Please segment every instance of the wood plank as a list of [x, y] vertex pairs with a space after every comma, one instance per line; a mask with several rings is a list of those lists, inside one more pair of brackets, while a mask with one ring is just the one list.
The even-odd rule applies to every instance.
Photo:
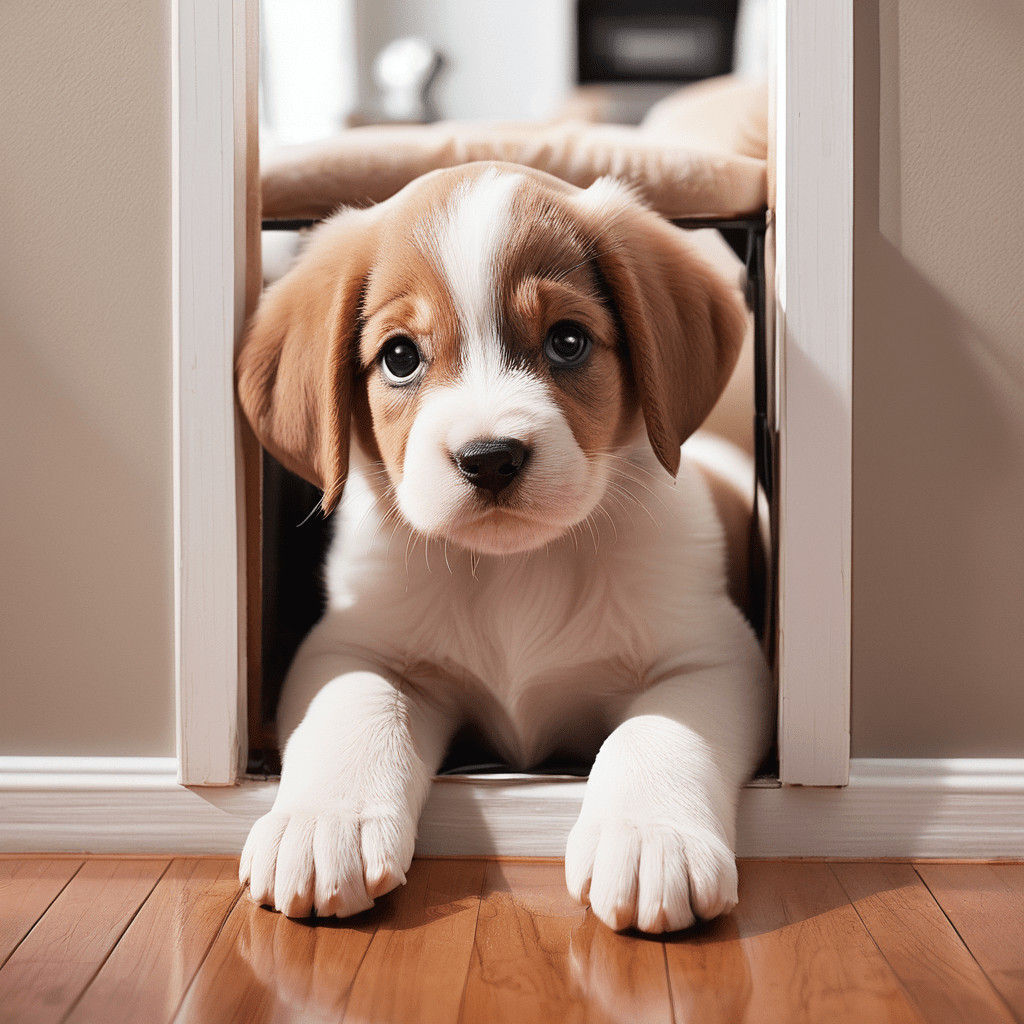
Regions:
[[925, 1019], [936, 1024], [1012, 1024], [1015, 1020], [910, 863], [896, 864], [847, 863], [831, 865], [833, 870], [876, 944]]
[[114, 1020], [141, 1021], [152, 1024], [170, 1021], [238, 895], [238, 860], [188, 858], [174, 860], [64, 1024], [106, 1024]]
[[0, 1023], [45, 1024], [61, 1020], [97, 972], [168, 865], [169, 861], [135, 860], [97, 860], [85, 862], [0, 971]]
[[672, 1020], [662, 943], [634, 935], [616, 935], [568, 897], [562, 864], [488, 862], [481, 908], [461, 1017], [465, 1024], [499, 1024], [503, 1022], [573, 1022], [643, 1021], [647, 1024]]
[[678, 1020], [700, 1019], [703, 1024], [778, 1021], [794, 1024], [827, 1021], [831, 1024], [872, 1024], [921, 1022], [921, 1017], [907, 998], [827, 864], [794, 862], [740, 862], [740, 905], [728, 917], [668, 939], [665, 946], [674, 1006]]
[[82, 865], [82, 860], [11, 859], [0, 862], [0, 907], [4, 908], [0, 920], [0, 965], [4, 964], [15, 949]]
[[[734, 913], [697, 926], [689, 930], [666, 937], [665, 950], [672, 1002], [678, 1021], [698, 1021], [702, 1024], [735, 1024], [750, 1019], [746, 1015], [756, 1008], [750, 962], [738, 928], [738, 915]], [[741, 901], [746, 898], [741, 888]]]
[[1018, 1020], [1024, 1020], [1024, 865], [966, 865], [917, 863], [915, 868], [970, 951]]
[[197, 975], [175, 1019], [176, 1024], [256, 1024], [340, 1020], [356, 974], [383, 915], [379, 907], [350, 919], [293, 920], [253, 904], [245, 894], [240, 898]]
[[358, 972], [345, 1011], [345, 1020], [358, 1021], [376, 1020], [399, 1021], [408, 1024], [456, 1024], [472, 952], [486, 865], [483, 861], [463, 860], [413, 861], [406, 885], [378, 901], [383, 916]]
[[1001, 880], [1003, 884], [1017, 893], [1024, 899], [1024, 862], [1000, 862], [996, 861], [989, 865], [994, 874]]
[[664, 948], [661, 938], [638, 933], [616, 934], [588, 911], [581, 926], [570, 935], [570, 964], [574, 986], [587, 999], [588, 1007], [580, 1019], [588, 1021], [635, 1021], [643, 1024], [673, 1021]]

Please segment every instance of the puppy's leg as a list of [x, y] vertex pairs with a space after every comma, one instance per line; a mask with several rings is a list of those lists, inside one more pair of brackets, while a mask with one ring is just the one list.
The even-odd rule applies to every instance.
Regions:
[[254, 825], [241, 856], [240, 878], [255, 902], [270, 905], [290, 917], [321, 916], [345, 917], [370, 908], [375, 898], [403, 883], [413, 854], [418, 819], [452, 730], [446, 715], [378, 672], [351, 660], [325, 656], [304, 659], [297, 685], [306, 690], [325, 678], [284, 750], [281, 785], [272, 810]]
[[676, 930], [730, 910], [737, 903], [737, 877], [734, 852], [735, 820], [739, 789], [755, 768], [767, 745], [770, 729], [766, 669], [756, 650], [744, 662], [685, 672], [663, 680], [634, 700], [599, 751], [589, 779], [580, 818], [570, 834], [565, 858], [568, 890], [580, 903], [588, 900], [596, 916], [616, 930], [634, 927], [651, 933]]

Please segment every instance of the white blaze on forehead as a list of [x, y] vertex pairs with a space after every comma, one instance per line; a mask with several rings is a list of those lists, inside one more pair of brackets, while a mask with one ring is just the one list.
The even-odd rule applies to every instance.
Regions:
[[498, 287], [499, 257], [508, 242], [513, 195], [524, 182], [523, 175], [490, 169], [458, 189], [449, 208], [448, 216], [436, 239], [436, 251], [455, 304], [463, 334], [464, 352], [468, 364], [478, 363], [496, 370], [503, 362], [499, 330]]

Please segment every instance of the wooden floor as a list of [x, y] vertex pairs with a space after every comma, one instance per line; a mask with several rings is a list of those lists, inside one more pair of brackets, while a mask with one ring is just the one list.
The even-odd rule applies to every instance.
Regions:
[[934, 1022], [940, 1024], [1024, 1021], [1024, 863], [742, 862], [739, 907], [729, 917], [662, 940], [612, 933], [566, 896], [561, 863], [469, 860], [419, 860], [412, 867], [407, 886], [352, 921], [295, 922], [254, 906], [238, 891], [236, 859], [3, 857], [0, 868], [0, 1023], [27, 1022], [209, 1022], [213, 1024], [310, 1021], [413, 1022], [601, 1022], [605, 1021], [796, 1024], [800, 1022]]

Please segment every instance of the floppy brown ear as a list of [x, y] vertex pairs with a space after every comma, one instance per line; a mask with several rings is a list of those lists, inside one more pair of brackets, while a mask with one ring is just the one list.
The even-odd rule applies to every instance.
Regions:
[[578, 196], [596, 242], [598, 265], [623, 328], [650, 443], [661, 464], [674, 475], [679, 469], [681, 443], [702, 424], [727, 384], [739, 354], [746, 327], [746, 315], [738, 290], [729, 285], [687, 238], [685, 233], [643, 206], [626, 187], [611, 179], [601, 179]]
[[348, 470], [350, 415], [361, 291], [370, 265], [372, 244], [362, 211], [352, 211], [321, 227], [295, 266], [263, 295], [236, 360], [237, 390], [240, 404], [261, 443], [285, 467], [323, 490], [323, 512], [331, 512], [340, 498]]

